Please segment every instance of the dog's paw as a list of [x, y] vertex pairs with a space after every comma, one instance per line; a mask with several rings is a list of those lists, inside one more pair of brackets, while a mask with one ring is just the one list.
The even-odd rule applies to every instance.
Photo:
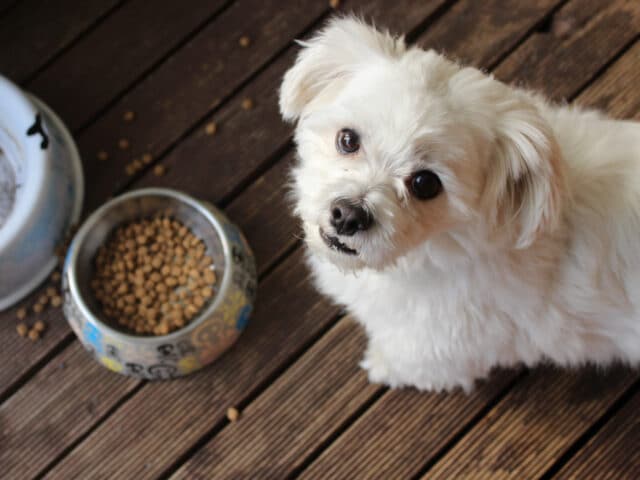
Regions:
[[369, 381], [372, 383], [384, 384], [393, 387], [399, 386], [399, 382], [394, 377], [390, 365], [380, 350], [370, 345], [363, 359], [359, 365], [367, 372]]

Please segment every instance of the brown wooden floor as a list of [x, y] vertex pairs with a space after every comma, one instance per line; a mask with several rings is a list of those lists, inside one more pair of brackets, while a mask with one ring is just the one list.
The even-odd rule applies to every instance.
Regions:
[[[186, 379], [162, 383], [141, 382], [109, 372], [92, 360], [75, 339], [59, 310], [42, 314], [50, 327], [41, 341], [33, 343], [17, 337], [15, 310], [0, 314], [0, 477], [8, 479], [39, 478], [73, 479], [208, 478], [260, 479], [577, 478], [640, 478], [640, 371], [570, 372], [547, 369], [499, 373], [469, 396], [421, 394], [411, 390], [391, 391], [368, 383], [357, 365], [365, 341], [357, 325], [314, 291], [301, 260], [300, 246], [284, 198], [283, 176], [291, 159], [290, 128], [279, 121], [275, 89], [296, 51], [291, 39], [307, 36], [332, 13], [326, 1], [224, 0], [0, 0], [0, 70], [50, 104], [72, 128], [82, 152], [87, 186], [86, 212], [123, 190], [152, 185], [177, 188], [220, 205], [246, 233], [257, 254], [260, 276], [259, 303], [250, 324], [236, 346], [214, 365]], [[422, 46], [435, 48], [494, 73], [503, 80], [540, 89], [550, 96], [601, 108], [620, 118], [640, 118], [640, 0], [343, 0], [341, 9], [361, 12]], [[146, 151], [169, 169], [165, 177], [155, 177], [149, 168], [131, 178], [124, 173], [127, 162]], [[230, 405], [243, 410], [241, 420], [229, 424], [224, 414]], [[244, 112], [239, 105], [246, 96], [255, 100], [255, 109]], [[217, 135], [206, 135], [205, 125], [214, 120], [220, 127]], [[122, 122], [124, 111], [136, 112], [135, 123]], [[116, 148], [121, 137], [132, 143], [127, 152]], [[242, 34], [253, 40], [247, 49], [238, 46]], [[108, 161], [95, 160], [99, 150], [109, 151]]]

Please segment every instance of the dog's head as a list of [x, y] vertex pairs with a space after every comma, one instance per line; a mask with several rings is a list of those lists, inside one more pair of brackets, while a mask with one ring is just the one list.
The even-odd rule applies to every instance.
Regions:
[[463, 68], [430, 50], [407, 49], [403, 39], [375, 29], [354, 18], [335, 19], [315, 37], [304, 43], [294, 66], [285, 74], [280, 93], [280, 109], [285, 120], [298, 121], [295, 136], [299, 160], [293, 171], [293, 192], [296, 214], [302, 219], [308, 244], [344, 269], [383, 268], [416, 247], [437, 238], [525, 248], [556, 223], [559, 215], [562, 186], [558, 147], [551, 131], [529, 95], [509, 88], [474, 68]]

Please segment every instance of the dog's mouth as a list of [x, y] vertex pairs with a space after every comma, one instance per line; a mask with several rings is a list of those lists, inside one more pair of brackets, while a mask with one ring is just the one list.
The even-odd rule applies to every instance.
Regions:
[[353, 249], [348, 247], [337, 238], [337, 237], [329, 235], [320, 228], [319, 231], [321, 237], [325, 244], [331, 249], [347, 255], [357, 255], [357, 251]]

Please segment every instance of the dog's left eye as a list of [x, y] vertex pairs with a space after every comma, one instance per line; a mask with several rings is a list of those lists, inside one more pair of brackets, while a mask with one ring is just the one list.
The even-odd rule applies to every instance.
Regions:
[[414, 196], [421, 200], [427, 200], [436, 197], [442, 189], [442, 185], [438, 176], [433, 172], [429, 170], [422, 170], [413, 174], [409, 180], [408, 184], [411, 191]]
[[336, 147], [339, 152], [343, 154], [349, 154], [354, 153], [358, 151], [360, 147], [360, 140], [359, 135], [355, 131], [351, 129], [346, 128], [339, 131], [336, 137]]

